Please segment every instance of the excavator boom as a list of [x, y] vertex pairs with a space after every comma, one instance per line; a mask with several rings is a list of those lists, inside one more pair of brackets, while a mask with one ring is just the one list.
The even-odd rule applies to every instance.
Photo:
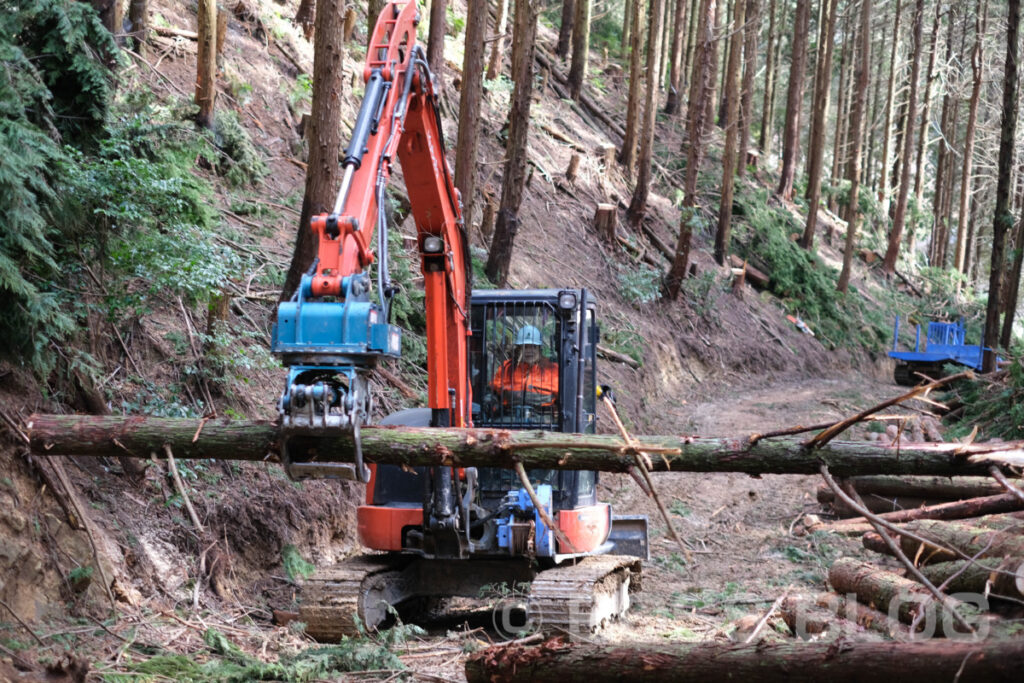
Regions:
[[[428, 401], [435, 425], [461, 427], [470, 425], [471, 392], [467, 370], [467, 247], [459, 199], [444, 152], [444, 142], [432, 77], [415, 35], [419, 15], [415, 1], [386, 4], [375, 28], [364, 68], [365, 93], [349, 144], [342, 155], [342, 182], [332, 213], [314, 216], [310, 224], [317, 241], [317, 259], [290, 301], [281, 304], [271, 346], [289, 368], [289, 378], [280, 402], [286, 466], [293, 477], [334, 476], [369, 481], [370, 470], [361, 463], [358, 439], [359, 427], [369, 419], [371, 404], [366, 375], [382, 356], [399, 356], [401, 331], [389, 324], [390, 302], [394, 292], [388, 277], [387, 232], [384, 195], [396, 155], [403, 167], [415, 222], [426, 292], [428, 363]], [[316, 464], [315, 457], [317, 439], [336, 434], [340, 428], [354, 436], [356, 466]], [[378, 303], [369, 299], [373, 287], [367, 270], [376, 259]]]

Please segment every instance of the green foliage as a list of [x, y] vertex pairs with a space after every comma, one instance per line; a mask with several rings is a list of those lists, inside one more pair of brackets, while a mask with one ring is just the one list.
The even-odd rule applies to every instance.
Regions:
[[43, 373], [52, 367], [48, 341], [71, 334], [76, 326], [74, 317], [65, 310], [53, 285], [64, 277], [54, 245], [61, 241], [59, 219], [60, 196], [53, 186], [63, 154], [58, 139], [75, 140], [99, 125], [105, 114], [110, 75], [100, 58], [102, 54], [112, 54], [114, 49], [109, 33], [99, 24], [90, 6], [66, 0], [38, 0], [22, 3], [0, 0], [0, 223], [4, 226], [0, 236], [0, 331], [6, 339], [2, 353], [13, 360], [27, 362]]
[[[623, 14], [626, 3], [612, 3], [605, 6], [607, 11], [599, 11], [592, 8], [592, 14], [590, 32], [590, 42], [591, 50], [600, 52], [602, 48], [607, 48], [610, 55], [618, 55], [623, 52], [621, 48], [623, 20]], [[560, 13], [561, 3], [553, 3]]]
[[713, 306], [721, 289], [715, 287], [717, 279], [716, 274], [713, 270], [707, 270], [694, 277], [687, 278], [682, 281], [680, 290], [689, 305], [699, 317], [705, 317], [713, 314]]
[[251, 381], [253, 371], [274, 369], [280, 366], [279, 361], [271, 355], [263, 335], [250, 331], [235, 333], [230, 332], [219, 324], [216, 331], [213, 335], [199, 334], [198, 338], [203, 346], [204, 352], [201, 366], [191, 369], [194, 372], [201, 373], [205, 379], [222, 384], [240, 383], [247, 384]]
[[[393, 299], [391, 308], [392, 322], [403, 329], [402, 361], [417, 367], [426, 367], [427, 355], [425, 340], [426, 324], [425, 291], [413, 282], [418, 273], [415, 267], [416, 261], [412, 258], [406, 257], [402, 243], [402, 236], [398, 229], [389, 229], [388, 234], [388, 249], [392, 257], [389, 262], [389, 272], [392, 284], [397, 289], [397, 293]], [[389, 210], [394, 211], [393, 201], [389, 199]]]
[[455, 8], [449, 5], [446, 9], [446, 19], [447, 33], [451, 35], [456, 36], [464, 32], [466, 22], [464, 17], [455, 12]]
[[[105, 64], [112, 62], [117, 51], [111, 35], [101, 24], [94, 9], [87, 3], [64, 0], [30, 0], [24, 1], [0, 0], [0, 61], [4, 62], [7, 85], [26, 80], [34, 81], [33, 98], [36, 102], [45, 101], [48, 106], [38, 109], [26, 102], [32, 122], [44, 128], [54, 128], [67, 143], [87, 138], [101, 130], [112, 85], [112, 77]], [[5, 97], [0, 97], [5, 114], [9, 115], [8, 107], [20, 108], [17, 102], [7, 102]], [[10, 59], [14, 53], [23, 59]]]
[[383, 639], [357, 638], [345, 639], [337, 645], [310, 648], [282, 655], [277, 662], [264, 662], [244, 652], [219, 631], [209, 628], [203, 636], [210, 655], [159, 655], [142, 662], [129, 664], [129, 674], [104, 674], [107, 681], [146, 681], [169, 680], [188, 682], [220, 681], [226, 683], [240, 683], [259, 680], [274, 680], [302, 682], [336, 678], [345, 672], [373, 670], [401, 670], [405, 668], [401, 661], [389, 651], [387, 642]]
[[300, 104], [310, 105], [312, 100], [313, 84], [312, 76], [306, 74], [299, 74], [296, 79], [295, 83], [288, 92], [288, 98], [290, 103], [293, 107]]
[[622, 326], [606, 324], [601, 330], [601, 340], [603, 344], [612, 350], [629, 356], [639, 363], [643, 364], [643, 352], [647, 345], [646, 339], [640, 335], [629, 321], [624, 320]]
[[791, 214], [768, 204], [765, 190], [742, 192], [736, 197], [748, 222], [735, 230], [737, 253], [757, 264], [762, 264], [771, 274], [770, 289], [782, 302], [788, 312], [800, 315], [823, 343], [830, 347], [859, 345], [872, 349], [880, 349], [886, 343], [891, 323], [882, 312], [866, 306], [864, 300], [853, 290], [845, 294], [836, 291], [837, 269], [828, 266], [814, 253], [801, 248], [790, 236], [802, 233], [802, 226], [796, 225]]
[[235, 112], [231, 110], [218, 110], [215, 115], [215, 119], [212, 135], [212, 142], [219, 153], [214, 165], [219, 175], [223, 176], [232, 186], [248, 185], [256, 182], [267, 174], [267, 168], [248, 133], [241, 125]]
[[[858, 212], [863, 222], [875, 224], [887, 221], [887, 217], [883, 213], [874, 193], [867, 191], [862, 186], [858, 193]], [[822, 182], [821, 191], [822, 199], [826, 201], [833, 198], [838, 206], [845, 207], [849, 205], [849, 199], [851, 184], [849, 180], [841, 179], [835, 186], [827, 182]]]
[[190, 173], [195, 146], [177, 139], [181, 132], [174, 124], [153, 123], [150, 118], [157, 114], [146, 105], [110, 126], [95, 155], [87, 156], [69, 147], [60, 163], [59, 195], [63, 198], [61, 216], [66, 228], [77, 238], [76, 253], [64, 254], [69, 262], [76, 256], [101, 263], [106, 274], [107, 312], [112, 318], [125, 309], [134, 315], [147, 311], [147, 302], [156, 294], [180, 295], [191, 302], [205, 299], [211, 290], [216, 290], [239, 265], [233, 251], [215, 241], [214, 215], [207, 202], [212, 188]]
[[1005, 372], [994, 379], [987, 377], [957, 383], [945, 401], [963, 403], [963, 411], [947, 433], [947, 438], [956, 438], [968, 436], [976, 426], [979, 431], [978, 439], [1000, 438], [1008, 440], [1017, 440], [1024, 437], [1024, 364], [1019, 356], [1010, 360]]
[[656, 302], [660, 297], [662, 275], [661, 271], [640, 263], [636, 268], [625, 266], [617, 275], [622, 296], [628, 301], [635, 304], [644, 304]]
[[294, 581], [299, 578], [307, 578], [312, 575], [315, 570], [315, 566], [304, 559], [295, 546], [290, 544], [282, 547], [282, 563], [288, 578]]
[[200, 417], [200, 413], [192, 406], [180, 403], [177, 399], [167, 399], [155, 386], [148, 386], [137, 391], [131, 400], [123, 400], [120, 405], [121, 413], [126, 414], [137, 414], [158, 417], [166, 417], [185, 418]]

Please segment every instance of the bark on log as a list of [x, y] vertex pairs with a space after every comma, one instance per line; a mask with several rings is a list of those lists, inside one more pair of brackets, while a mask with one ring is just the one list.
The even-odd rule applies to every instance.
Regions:
[[834, 625], [838, 632], [833, 635], [841, 637], [843, 630], [843, 622], [876, 632], [891, 638], [909, 639], [910, 632], [907, 626], [889, 618], [886, 614], [834, 593], [822, 593], [814, 596], [804, 595], [788, 596], [780, 607], [780, 613], [794, 635], [806, 640], [810, 636], [833, 630]]
[[956, 624], [948, 610], [955, 609], [970, 623], [977, 622], [979, 614], [977, 608], [949, 597], [943, 605], [938, 605], [930, 592], [919, 583], [868, 563], [851, 558], [840, 558], [833, 563], [828, 575], [829, 583], [838, 594], [856, 595], [858, 601], [908, 624], [912, 624], [923, 610], [926, 614], [921, 620], [921, 628], [951, 637], [962, 634], [956, 629]]
[[947, 593], [970, 592], [1020, 600], [1024, 597], [1024, 559], [1018, 558], [999, 559], [992, 558], [971, 562], [965, 560], [936, 563], [922, 568], [922, 572], [933, 584], [938, 585], [955, 576], [945, 589]]
[[875, 532], [867, 532], [862, 537], [862, 545], [865, 549], [882, 554], [893, 555], [892, 550], [879, 533]]
[[878, 642], [843, 642], [840, 648], [833, 642], [797, 643], [675, 643], [671, 645], [570, 645], [554, 639], [532, 648], [519, 645], [496, 646], [476, 653], [467, 660], [465, 670], [468, 683], [551, 680], [592, 683], [666, 681], [705, 683], [710, 680], [754, 680], [764, 683], [783, 681], [787, 683], [820, 682], [841, 683], [870, 680], [891, 680], [897, 671], [900, 683], [932, 683], [937, 680], [953, 680], [959, 672], [961, 680], [1020, 681], [1020, 662], [1024, 656], [1024, 638], [950, 641], [936, 639], [910, 643]]
[[861, 604], [850, 596], [841, 596], [834, 593], [823, 593], [816, 596], [815, 601], [819, 607], [827, 609], [842, 618], [850, 621], [862, 627], [882, 634], [892, 638], [900, 638], [909, 639], [910, 635], [909, 629], [897, 620], [892, 619], [886, 614], [870, 607]]
[[611, 246], [615, 246], [617, 241], [616, 237], [617, 225], [617, 207], [613, 204], [606, 204], [602, 203], [597, 205], [593, 220], [593, 226], [600, 239]]
[[[959, 478], [955, 480], [941, 477], [902, 477], [879, 475], [869, 475], [850, 478], [847, 482], [861, 495], [874, 494], [893, 497], [906, 496], [952, 500], [958, 500], [1000, 494], [1004, 492], [1001, 486], [990, 477]], [[819, 496], [819, 502], [832, 502], [824, 500]], [[830, 488], [825, 487], [829, 494], [833, 493]]]
[[[960, 501], [949, 502], [920, 508], [883, 513], [878, 516], [892, 523], [902, 523], [918, 520], [956, 520], [1007, 512], [1012, 512], [1024, 509], [1024, 502], [1011, 493], [1001, 495], [987, 496]], [[821, 524], [814, 526], [813, 531], [832, 531], [838, 533], [845, 533], [862, 529], [866, 521], [863, 517], [857, 517], [830, 524]]]
[[[808, 453], [800, 437], [786, 436], [758, 439], [752, 444], [750, 438], [707, 438], [692, 436], [638, 436], [638, 449], [652, 454], [652, 471], [741, 472], [752, 474], [817, 474], [823, 462], [837, 477], [868, 473], [951, 475], [976, 475], [988, 472], [988, 462], [967, 462], [970, 455], [1019, 448], [1021, 444], [913, 444], [894, 449], [863, 441], [831, 441], [824, 447]], [[627, 472], [632, 464], [631, 453], [617, 436], [490, 429], [454, 429], [370, 426], [361, 428], [363, 454], [370, 462], [427, 466], [497, 467], [512, 468], [519, 462], [530, 468]], [[143, 457], [168, 442], [179, 459], [263, 460], [278, 453], [278, 428], [272, 421], [206, 420], [194, 441], [200, 419], [36, 414], [28, 420], [32, 452], [36, 455], [76, 455], [103, 456], [127, 454]], [[321, 441], [318, 458], [320, 462], [352, 462], [352, 438], [344, 435]]]
[[[1011, 557], [1024, 558], [1024, 536], [1011, 530], [993, 530], [980, 528], [963, 523], [947, 522], [932, 520], [920, 520], [906, 525], [906, 529], [926, 539], [958, 549], [968, 555], [973, 556], [983, 553], [981, 557]], [[932, 552], [933, 548], [927, 546], [921, 553], [919, 564], [933, 563], [956, 559], [949, 551]], [[914, 557], [923, 543], [901, 535], [901, 546], [908, 555]]]

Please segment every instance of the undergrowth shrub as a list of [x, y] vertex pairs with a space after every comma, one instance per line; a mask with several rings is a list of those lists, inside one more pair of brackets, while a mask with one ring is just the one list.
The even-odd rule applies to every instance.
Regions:
[[1002, 438], [1008, 440], [1017, 440], [1024, 437], [1024, 364], [1021, 357], [1012, 358], [1004, 371], [996, 375], [981, 376], [971, 381], [960, 381], [943, 400], [948, 404], [962, 404], [963, 409], [947, 431], [947, 439], [969, 436], [976, 426], [979, 430], [978, 439]]
[[738, 226], [734, 233], [737, 252], [755, 264], [762, 264], [770, 275], [770, 289], [780, 300], [789, 313], [800, 315], [825, 345], [831, 348], [857, 346], [878, 350], [885, 342], [889, 328], [882, 312], [866, 305], [864, 300], [853, 288], [846, 294], [836, 291], [838, 271], [824, 263], [817, 255], [802, 248], [791, 238], [791, 234], [799, 234], [803, 231], [788, 211], [767, 205], [767, 190], [743, 191], [737, 198], [747, 222]]
[[216, 241], [217, 216], [211, 207], [212, 188], [190, 172], [200, 143], [189, 127], [167, 119], [169, 113], [145, 103], [135, 105], [135, 111], [128, 111], [108, 126], [95, 154], [89, 155], [68, 147], [61, 161], [57, 189], [62, 199], [62, 220], [73, 239], [64, 255], [69, 262], [77, 256], [102, 268], [107, 315], [114, 319], [121, 315], [139, 315], [149, 311], [154, 296], [180, 296], [189, 303], [203, 301], [241, 265], [231, 248]]
[[100, 125], [105, 115], [110, 76], [101, 59], [113, 53], [113, 42], [88, 5], [67, 0], [38, 0], [22, 3], [0, 0], [0, 226], [0, 332], [7, 342], [0, 347], [0, 355], [44, 371], [53, 364], [48, 340], [68, 336], [75, 328], [75, 320], [63, 307], [59, 284], [65, 277], [54, 246], [64, 239], [59, 213], [60, 199], [53, 186], [63, 151], [59, 140], [74, 141]]
[[214, 127], [211, 135], [213, 144], [218, 152], [214, 165], [218, 174], [222, 176], [233, 186], [249, 185], [255, 183], [267, 174], [267, 167], [247, 132], [239, 121], [237, 113], [231, 110], [218, 110], [215, 115]]
[[[61, 356], [88, 373], [93, 361], [71, 344], [58, 354], [56, 348], [85, 327], [92, 308], [114, 322], [147, 313], [154, 297], [181, 298], [190, 304], [203, 301], [240, 267], [239, 259], [216, 239], [217, 217], [211, 206], [212, 188], [192, 173], [195, 159], [212, 144], [170, 108], [154, 106], [152, 96], [130, 92], [114, 99], [109, 65], [116, 64], [116, 47], [88, 4], [61, 0], [36, 0], [18, 4], [0, 0], [0, 171], [0, 319], [0, 332], [7, 341], [0, 349], [3, 358], [30, 366], [41, 376], [48, 376]], [[254, 148], [238, 142], [245, 136], [233, 135], [222, 141], [233, 163], [248, 174], [258, 166]]]
[[160, 654], [127, 666], [128, 673], [105, 673], [104, 679], [113, 682], [170, 680], [181, 681], [221, 681], [227, 683], [241, 683], [260, 680], [274, 680], [302, 682], [337, 678], [345, 672], [378, 670], [399, 671], [405, 669], [404, 664], [389, 650], [389, 646], [400, 645], [407, 637], [423, 634], [422, 629], [409, 625], [399, 625], [374, 638], [368, 637], [347, 638], [337, 645], [313, 647], [282, 654], [276, 662], [265, 662], [243, 651], [222, 633], [214, 629], [208, 629], [204, 634], [203, 639], [209, 651], [207, 655]]

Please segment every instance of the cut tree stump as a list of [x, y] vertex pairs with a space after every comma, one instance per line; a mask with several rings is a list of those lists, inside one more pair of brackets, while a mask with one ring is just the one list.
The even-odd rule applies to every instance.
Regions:
[[797, 683], [887, 681], [896, 678], [902, 683], [931, 683], [955, 680], [1018, 683], [1021, 673], [1020, 664], [1024, 657], [1024, 638], [1009, 639], [957, 640], [932, 639], [922, 642], [859, 642], [851, 641], [803, 643], [695, 643], [607, 645], [595, 644], [571, 645], [555, 638], [533, 648], [517, 644], [491, 647], [469, 656], [464, 670], [469, 683], [486, 683], [551, 681], [592, 683], [647, 682], [705, 683], [721, 680]]
[[565, 177], [568, 182], [572, 183], [576, 180], [578, 169], [580, 162], [580, 155], [577, 153], [572, 153], [569, 163], [565, 172]]
[[600, 239], [606, 243], [613, 246], [617, 245], [617, 205], [601, 203], [597, 205], [593, 220], [593, 226]]
[[[818, 474], [823, 462], [837, 476], [876, 473], [947, 475], [988, 473], [989, 461], [969, 462], [969, 456], [1019, 449], [1021, 444], [1006, 442], [995, 444], [915, 444], [893, 449], [862, 441], [831, 441], [822, 448], [807, 451], [800, 436], [758, 437], [752, 445], [750, 437], [637, 436], [638, 449], [652, 454], [652, 471], [741, 472], [752, 474]], [[404, 465], [514, 468], [518, 462], [531, 468], [628, 472], [632, 466], [632, 453], [616, 435], [576, 434], [518, 430], [430, 428], [367, 426], [361, 429], [363, 454], [371, 462]], [[274, 422], [213, 419], [201, 423], [199, 419], [37, 414], [27, 420], [33, 455], [145, 456], [169, 443], [178, 459], [264, 460], [279, 454], [278, 427]], [[353, 442], [347, 434], [319, 440], [317, 457], [320, 462], [353, 462]]]
[[747, 261], [732, 253], [729, 258], [731, 267], [736, 268], [745, 268], [745, 277], [752, 285], [762, 290], [768, 288], [770, 281], [770, 277], [762, 271], [752, 265]]

